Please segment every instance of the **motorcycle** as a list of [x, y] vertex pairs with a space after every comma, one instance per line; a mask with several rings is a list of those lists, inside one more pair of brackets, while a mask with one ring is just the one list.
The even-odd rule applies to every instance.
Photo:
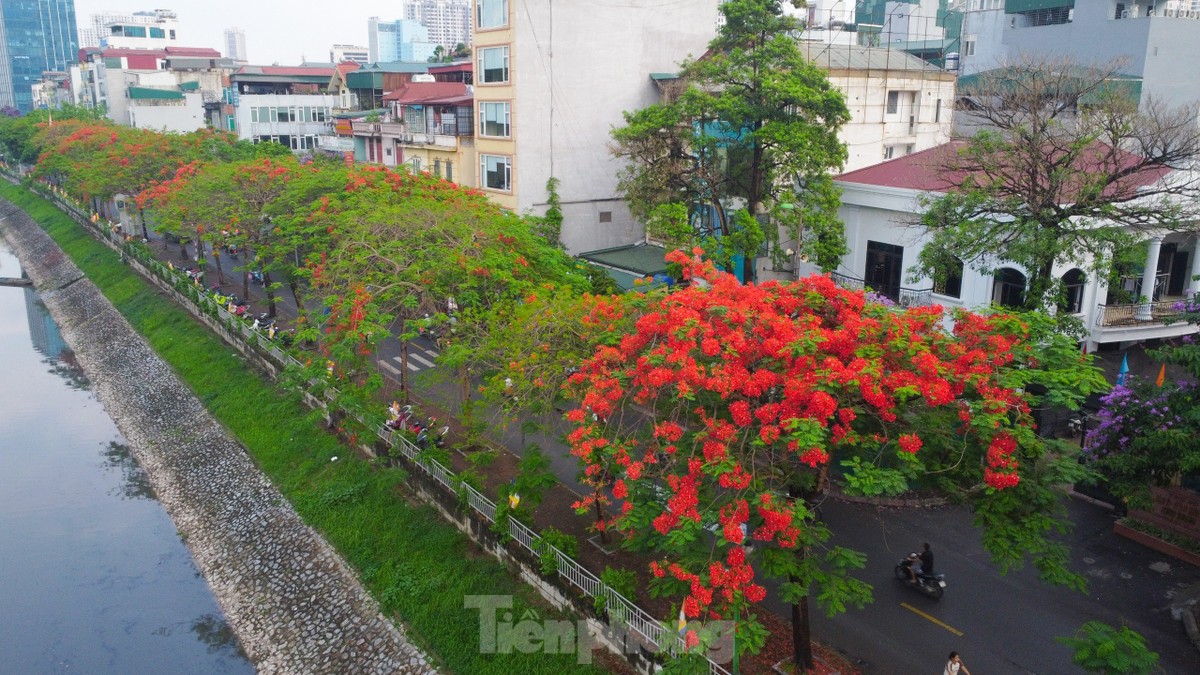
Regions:
[[[896, 578], [913, 587], [932, 598], [939, 599], [943, 596], [946, 583], [944, 574], [924, 574], [919, 567], [914, 567], [914, 563], [920, 562], [918, 555], [914, 553], [907, 557], [902, 559], [896, 564], [894, 571]], [[910, 574], [910, 569], [915, 572], [916, 582], [914, 583]]]

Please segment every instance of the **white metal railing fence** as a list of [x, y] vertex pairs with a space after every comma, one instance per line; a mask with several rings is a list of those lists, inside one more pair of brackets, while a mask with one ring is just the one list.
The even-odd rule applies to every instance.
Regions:
[[[557, 575], [589, 598], [603, 598], [611, 621], [619, 622], [654, 651], [677, 655], [687, 650], [683, 638], [641, 608], [607, 585], [589, 570], [554, 546], [540, 543], [543, 537], [511, 516], [506, 516], [509, 537], [536, 558], [548, 549], [555, 556]], [[229, 312], [204, 291], [203, 287], [197, 287], [196, 301], [181, 292], [177, 284], [189, 285], [178, 271], [173, 271], [149, 255], [148, 250], [130, 246], [119, 236], [90, 221], [90, 216], [57, 193], [38, 190], [86, 226], [91, 226], [109, 246], [132, 258], [126, 259], [146, 277], [166, 282], [178, 302], [200, 308], [201, 303], [227, 325], [236, 325], [242, 337], [262, 338], [242, 320]], [[436, 460], [424, 455], [415, 445], [383, 424], [376, 426], [378, 437], [452, 493], [465, 495], [465, 503], [488, 522], [495, 523], [497, 505], [471, 485], [457, 479], [456, 474]], [[259, 345], [267, 351], [280, 367], [300, 366], [300, 361], [271, 343], [264, 344]], [[710, 675], [731, 675], [728, 670], [708, 658]], [[324, 391], [327, 399], [336, 400], [336, 389], [329, 388]], [[359, 421], [370, 427], [362, 418], [355, 416]]]

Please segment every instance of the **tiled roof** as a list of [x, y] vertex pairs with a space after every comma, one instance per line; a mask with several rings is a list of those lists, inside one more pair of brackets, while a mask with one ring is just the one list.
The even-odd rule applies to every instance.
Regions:
[[340, 73], [343, 78], [350, 72], [357, 70], [359, 67], [358, 63], [351, 61], [344, 61], [336, 65], [337, 72]]
[[[965, 141], [953, 141], [935, 147], [843, 174], [834, 179], [842, 183], [906, 189], [923, 192], [944, 192], [961, 183], [966, 174], [962, 172], [944, 172], [940, 170], [957, 150], [965, 145]], [[1112, 186], [1106, 191], [1110, 194], [1119, 190], [1134, 191], [1141, 187], [1154, 184], [1171, 172], [1170, 167], [1149, 167], [1129, 176], [1118, 184]], [[1107, 154], [1108, 146], [1097, 145], [1097, 152], [1083, 157], [1079, 163], [1083, 171], [1095, 170], [1101, 166], [1102, 154]], [[1115, 156], [1118, 166], [1125, 167], [1135, 166], [1139, 156], [1118, 149]]]
[[414, 105], [430, 103], [444, 103], [457, 102], [465, 97], [469, 98], [470, 90], [466, 84], [455, 82], [409, 82], [398, 90], [385, 94], [383, 101], [396, 101], [401, 104]]
[[244, 66], [234, 73], [240, 75], [266, 75], [292, 77], [312, 76], [317, 77], [331, 77], [335, 71], [333, 67], [291, 67], [269, 66]]
[[222, 56], [219, 51], [209, 48], [171, 47], [159, 49], [112, 48], [102, 49], [101, 56], [105, 58], [112, 58], [136, 56], [152, 56], [160, 58], [164, 58], [169, 56], [218, 58]]

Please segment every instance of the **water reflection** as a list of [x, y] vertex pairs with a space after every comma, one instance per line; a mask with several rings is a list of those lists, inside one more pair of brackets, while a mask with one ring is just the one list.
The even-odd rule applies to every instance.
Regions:
[[[88, 388], [88, 382], [38, 295], [31, 290], [0, 287], [0, 478], [0, 617], [7, 619], [0, 633], [0, 673], [78, 672], [91, 674], [162, 673], [253, 673], [253, 666], [246, 660], [187, 549], [114, 424]], [[0, 264], [6, 276], [19, 276], [17, 263], [0, 239]]]
[[[205, 614], [189, 622], [187, 627], [190, 632], [194, 633], [197, 639], [206, 646], [206, 654], [223, 654], [227, 656], [236, 656], [244, 659], [245, 655], [232, 629], [222, 616], [215, 614]], [[165, 626], [155, 630], [155, 635], [168, 636], [172, 635], [184, 624], [180, 623], [169, 626]]]
[[118, 470], [121, 474], [121, 484], [108, 493], [127, 499], [156, 499], [147, 474], [132, 455], [128, 446], [116, 441], [109, 441], [105, 447], [103, 454], [105, 459], [104, 467], [111, 470]]

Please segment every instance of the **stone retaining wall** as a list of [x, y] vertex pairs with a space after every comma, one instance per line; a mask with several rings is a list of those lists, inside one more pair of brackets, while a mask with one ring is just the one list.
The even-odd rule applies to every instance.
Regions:
[[0, 232], [10, 242], [90, 380], [96, 395], [119, 428], [186, 543], [250, 660], [264, 673], [434, 673], [426, 658], [381, 612], [350, 569], [321, 537], [304, 523], [233, 438], [214, 420], [190, 391], [34, 221], [8, 202], [0, 200]]

